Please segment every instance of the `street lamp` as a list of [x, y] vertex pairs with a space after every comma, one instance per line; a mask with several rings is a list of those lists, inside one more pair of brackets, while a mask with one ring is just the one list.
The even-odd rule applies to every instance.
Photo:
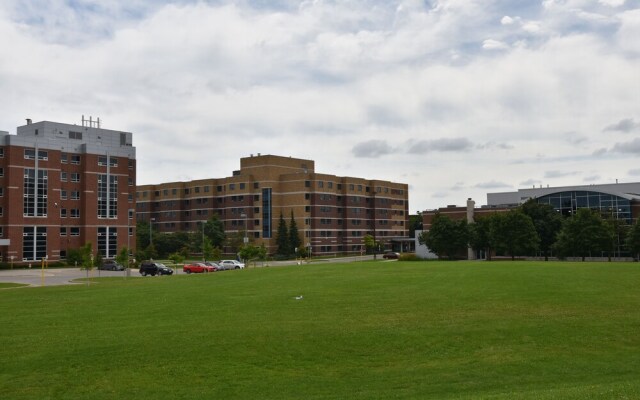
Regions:
[[206, 261], [205, 254], [205, 225], [206, 221], [201, 221], [202, 229], [202, 251], [203, 261]]
[[244, 244], [246, 245], [248, 244], [247, 227], [247, 217], [248, 217], [246, 213], [242, 213], [240, 217], [244, 218]]
[[128, 260], [131, 253], [130, 244], [130, 223], [133, 217], [135, 210], [133, 209], [128, 209], [127, 230], [127, 246], [128, 256]]

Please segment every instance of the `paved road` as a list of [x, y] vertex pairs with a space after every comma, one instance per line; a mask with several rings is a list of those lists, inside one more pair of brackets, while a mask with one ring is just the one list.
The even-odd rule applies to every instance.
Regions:
[[[46, 286], [76, 284], [85, 284], [85, 282], [71, 282], [77, 278], [87, 278], [87, 272], [78, 268], [57, 268], [45, 269], [35, 268], [29, 269], [0, 270], [0, 282], [23, 283], [32, 286]], [[349, 262], [369, 260], [373, 258], [372, 256], [359, 256], [357, 257], [349, 257], [328, 259], [314, 260], [311, 264], [320, 264], [328, 262]], [[89, 272], [89, 277], [125, 277], [125, 272], [121, 271], [99, 271], [95, 269]], [[268, 266], [296, 265], [299, 262], [293, 259], [288, 261], [269, 262]], [[137, 268], [130, 270], [130, 277], [140, 277]], [[263, 267], [262, 263], [257, 262], [255, 267]], [[303, 260], [300, 265], [308, 265]], [[253, 269], [253, 262], [248, 267]], [[181, 268], [177, 273], [182, 274]]]
[[[39, 268], [33, 268], [31, 269], [0, 270], [0, 282], [24, 283], [33, 286], [44, 286], [75, 284], [82, 284], [82, 282], [71, 282], [75, 279], [87, 277], [87, 272], [76, 268], [52, 268], [43, 270]], [[98, 271], [94, 269], [90, 273], [89, 277], [98, 277], [98, 272], [101, 277], [109, 276], [119, 276], [124, 278], [124, 271]], [[131, 276], [139, 276], [138, 270], [131, 270]]]

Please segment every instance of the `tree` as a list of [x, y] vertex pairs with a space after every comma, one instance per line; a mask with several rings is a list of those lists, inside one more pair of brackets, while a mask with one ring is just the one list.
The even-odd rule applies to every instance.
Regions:
[[205, 237], [209, 238], [209, 239], [214, 247], [222, 247], [224, 244], [226, 236], [225, 234], [224, 225], [218, 218], [214, 213], [205, 224], [204, 229]]
[[454, 221], [447, 216], [438, 213], [434, 216], [430, 230], [422, 233], [419, 238], [419, 243], [427, 246], [433, 252], [441, 258], [445, 256], [450, 259], [454, 259], [456, 255], [460, 255], [468, 248], [469, 234], [467, 220], [462, 220]]
[[369, 252], [373, 250], [376, 244], [374, 239], [372, 235], [368, 234], [367, 234], [363, 237], [363, 241], [368, 254]]
[[172, 253], [168, 258], [172, 261], [174, 265], [180, 264], [180, 263], [184, 262], [185, 258], [181, 253], [177, 252], [176, 253]]
[[562, 215], [555, 210], [551, 205], [538, 203], [535, 199], [530, 199], [521, 206], [521, 210], [532, 219], [536, 231], [540, 240], [539, 247], [546, 261], [548, 261], [548, 257], [552, 247], [556, 240], [557, 236], [561, 229], [563, 220]]
[[80, 252], [82, 259], [82, 268], [88, 270], [89, 270], [93, 269], [94, 265], [93, 255], [92, 250], [92, 243], [88, 241], [85, 245], [80, 248]]
[[116, 257], [116, 262], [122, 265], [126, 268], [129, 268], [129, 250], [127, 247], [123, 247]]
[[302, 242], [300, 238], [297, 226], [294, 217], [293, 211], [291, 211], [291, 217], [289, 227], [289, 247], [290, 251], [295, 252], [297, 248], [299, 250], [301, 246]]
[[149, 222], [142, 220], [138, 220], [136, 224], [136, 243], [138, 249], [145, 249], [149, 246], [150, 240], [149, 234], [150, 230], [149, 226]]
[[636, 220], [636, 223], [632, 225], [628, 233], [626, 240], [626, 244], [629, 250], [636, 260], [640, 259], [640, 222]]
[[257, 258], [258, 258], [259, 252], [259, 247], [256, 246], [252, 244], [248, 244], [246, 245], [245, 245], [240, 249], [239, 254], [242, 260], [247, 264], [251, 261]]
[[490, 231], [491, 242], [494, 248], [511, 256], [512, 260], [517, 256], [527, 255], [535, 253], [539, 247], [539, 239], [531, 218], [518, 209], [513, 209], [508, 212], [502, 213], [497, 213], [492, 217]]
[[469, 224], [469, 238], [470, 246], [475, 250], [484, 251], [488, 260], [491, 260], [492, 247], [490, 233], [491, 221], [494, 214], [493, 215], [477, 218], [473, 223]]
[[559, 233], [554, 248], [560, 257], [573, 256], [580, 256], [583, 262], [586, 257], [594, 253], [604, 251], [610, 248], [612, 233], [611, 226], [605, 223], [599, 214], [587, 208], [578, 209], [573, 216], [564, 220], [562, 229]]
[[278, 255], [285, 256], [289, 256], [291, 253], [289, 246], [290, 246], [289, 235], [288, 229], [282, 213], [281, 213], [278, 226], [276, 241], [277, 249], [276, 251]]
[[205, 261], [210, 260], [212, 260], [214, 256], [214, 250], [215, 248], [208, 237], [205, 237], [203, 245], [203, 257]]

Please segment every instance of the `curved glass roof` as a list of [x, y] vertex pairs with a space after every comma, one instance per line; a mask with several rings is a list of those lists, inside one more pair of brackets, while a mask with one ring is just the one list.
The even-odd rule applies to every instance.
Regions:
[[543, 204], [549, 204], [566, 216], [572, 215], [580, 208], [588, 208], [599, 211], [602, 215], [610, 215], [614, 218], [627, 220], [631, 224], [631, 211], [630, 198], [623, 197], [608, 193], [589, 191], [563, 191], [550, 194], [537, 198], [538, 203]]

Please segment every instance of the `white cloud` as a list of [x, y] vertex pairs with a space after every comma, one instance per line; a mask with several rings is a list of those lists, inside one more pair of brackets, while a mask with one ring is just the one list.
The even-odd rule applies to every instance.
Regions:
[[598, 0], [599, 3], [608, 6], [613, 7], [617, 7], [621, 6], [625, 4], [625, 0]]
[[508, 16], [503, 16], [501, 19], [501, 24], [504, 25], [510, 25], [514, 23], [515, 21], [512, 17]]
[[[409, 182], [411, 209], [435, 208], [474, 197], [480, 204], [489, 189], [512, 187], [502, 182], [527, 182], [533, 171], [596, 171], [606, 179], [627, 170], [631, 153], [620, 153], [626, 144], [612, 148], [611, 136], [638, 121], [639, 9], [630, 2], [612, 8], [587, 0], [546, 1], [544, 6], [482, 1], [342, 1], [215, 2], [133, 0], [129, 2], [8, 0], [0, 5], [0, 44], [7, 56], [0, 63], [0, 130], [12, 130], [27, 118], [75, 123], [82, 114], [101, 117], [106, 128], [132, 131], [138, 151], [140, 184], [190, 178], [223, 177], [239, 167], [239, 158], [260, 152], [315, 159], [318, 172]], [[576, 184], [577, 176], [555, 176], [553, 183]], [[602, 132], [614, 124], [619, 130]], [[460, 182], [485, 182], [477, 185]]]
[[506, 43], [499, 41], [491, 39], [487, 39], [483, 41], [482, 48], [488, 50], [504, 50], [509, 48], [509, 47]]

